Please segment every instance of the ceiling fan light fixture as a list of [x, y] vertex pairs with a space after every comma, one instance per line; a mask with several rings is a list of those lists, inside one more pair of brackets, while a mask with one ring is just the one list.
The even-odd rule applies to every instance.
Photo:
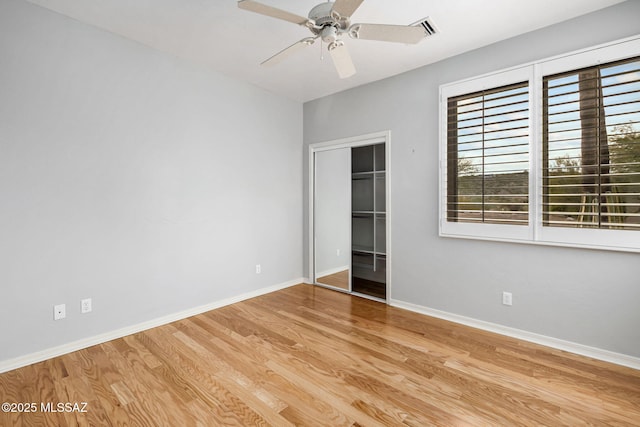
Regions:
[[331, 26], [326, 26], [321, 30], [320, 35], [323, 41], [326, 43], [330, 44], [336, 41], [338, 37], [338, 31], [335, 27]]

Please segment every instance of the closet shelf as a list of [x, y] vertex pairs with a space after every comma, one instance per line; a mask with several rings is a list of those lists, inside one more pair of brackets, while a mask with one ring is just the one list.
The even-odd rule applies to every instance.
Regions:
[[385, 173], [385, 169], [380, 171], [373, 171], [357, 172], [353, 172], [352, 175], [353, 179], [364, 179], [369, 178], [373, 176], [378, 175], [381, 177], [383, 177]]
[[386, 212], [382, 211], [359, 210], [353, 210], [355, 211], [352, 211], [353, 216], [360, 215], [376, 215], [381, 216], [381, 217], [386, 215]]
[[357, 246], [355, 245], [351, 247], [354, 254], [365, 254], [381, 256], [386, 256], [386, 253], [374, 250], [374, 248], [370, 247]]

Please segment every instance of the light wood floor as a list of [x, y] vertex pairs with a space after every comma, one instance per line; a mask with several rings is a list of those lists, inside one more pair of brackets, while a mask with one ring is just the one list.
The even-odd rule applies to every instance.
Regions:
[[378, 426], [383, 425], [436, 426], [585, 426], [640, 426], [640, 371], [600, 362], [416, 314], [357, 297], [309, 285], [300, 285], [0, 375], [0, 402], [88, 402], [87, 413], [0, 413], [1, 426], [39, 425], [54, 426], [81, 425], [207, 426], [226, 425]]

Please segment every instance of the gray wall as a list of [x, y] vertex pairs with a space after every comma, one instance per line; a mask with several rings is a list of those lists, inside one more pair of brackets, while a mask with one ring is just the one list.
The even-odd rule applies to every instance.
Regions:
[[[398, 76], [307, 103], [304, 107], [304, 134], [305, 144], [391, 129], [391, 155], [392, 257], [391, 298], [481, 320], [633, 356], [640, 357], [640, 255], [636, 254], [440, 238], [438, 232], [438, 85], [640, 33], [640, 1], [629, 1], [598, 12], [511, 39]], [[513, 292], [513, 307], [501, 306], [502, 290]], [[424, 43], [439, 43], [434, 37]]]
[[[302, 277], [302, 106], [225, 76], [204, 71], [166, 55], [19, 0], [1, 0], [0, 11], [0, 361], [34, 352]], [[67, 319], [53, 322], [53, 304], [67, 303]], [[93, 313], [80, 315], [80, 298], [93, 297]], [[262, 275], [254, 274], [257, 263], [262, 264]]]

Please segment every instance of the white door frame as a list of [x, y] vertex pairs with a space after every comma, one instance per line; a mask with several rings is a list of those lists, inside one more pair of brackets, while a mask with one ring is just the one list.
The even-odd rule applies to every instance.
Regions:
[[391, 244], [391, 151], [391, 131], [388, 130], [379, 132], [334, 140], [310, 144], [308, 153], [309, 171], [309, 187], [308, 191], [309, 197], [309, 225], [308, 229], [309, 255], [308, 263], [310, 276], [313, 285], [316, 286], [315, 267], [315, 225], [314, 221], [315, 201], [315, 153], [340, 148], [349, 148], [385, 143], [385, 180], [386, 242], [386, 303], [388, 304], [391, 299], [391, 271], [392, 267]]

